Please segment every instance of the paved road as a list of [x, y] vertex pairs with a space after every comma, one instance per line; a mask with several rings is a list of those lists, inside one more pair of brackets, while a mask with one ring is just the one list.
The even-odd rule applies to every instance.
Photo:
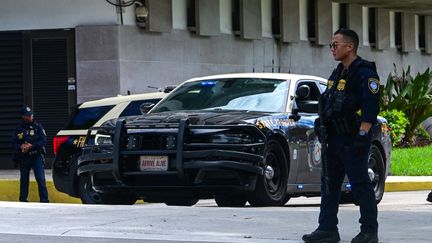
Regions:
[[[285, 207], [249, 208], [218, 208], [212, 200], [205, 200], [193, 207], [169, 207], [162, 204], [140, 204], [129, 206], [22, 203], [12, 202], [0, 202], [0, 213], [2, 220], [0, 224], [0, 242], [144, 242], [268, 242], [300, 242], [301, 235], [315, 229], [319, 207], [319, 198], [294, 198]], [[379, 206], [380, 242], [431, 242], [432, 234], [432, 204], [425, 201], [428, 191], [414, 191], [412, 192], [387, 192]], [[342, 242], [350, 242], [351, 238], [358, 232], [358, 208], [353, 205], [342, 205], [340, 209], [340, 227]]]

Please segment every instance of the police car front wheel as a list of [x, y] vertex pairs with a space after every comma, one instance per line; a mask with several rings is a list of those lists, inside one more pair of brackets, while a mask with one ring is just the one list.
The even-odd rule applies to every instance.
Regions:
[[268, 142], [265, 156], [266, 170], [264, 175], [258, 175], [255, 191], [250, 194], [248, 200], [251, 206], [257, 207], [264, 206], [279, 206], [285, 204], [289, 198], [286, 196], [288, 176], [288, 162], [284, 150], [279, 142], [273, 139]]

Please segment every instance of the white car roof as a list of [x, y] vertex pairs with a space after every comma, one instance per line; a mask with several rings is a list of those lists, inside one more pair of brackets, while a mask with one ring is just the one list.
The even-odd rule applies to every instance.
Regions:
[[190, 79], [184, 82], [189, 82], [203, 80], [214, 79], [235, 78], [255, 78], [276, 79], [290, 80], [309, 79], [317, 80], [321, 81], [326, 82], [327, 80], [321, 77], [310, 75], [293, 74], [285, 73], [234, 73], [230, 74], [224, 74], [207, 76], [194, 78]]
[[160, 92], [151, 92], [153, 93], [136, 94], [132, 95], [120, 96], [105, 98], [92, 101], [88, 101], [81, 104], [80, 107], [81, 108], [110, 105], [114, 105], [118, 104], [122, 102], [133, 101], [138, 100], [159, 99], [160, 99], [164, 98], [167, 94], [168, 93]]

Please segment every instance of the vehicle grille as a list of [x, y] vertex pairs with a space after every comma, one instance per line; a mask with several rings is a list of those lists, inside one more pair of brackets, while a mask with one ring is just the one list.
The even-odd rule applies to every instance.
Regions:
[[136, 135], [128, 136], [127, 140], [126, 149], [131, 150], [156, 150], [175, 149], [176, 147], [176, 138], [174, 135], [148, 134], [139, 134], [141, 135]]

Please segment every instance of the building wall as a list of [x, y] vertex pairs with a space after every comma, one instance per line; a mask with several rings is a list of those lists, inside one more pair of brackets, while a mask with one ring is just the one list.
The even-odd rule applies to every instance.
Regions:
[[[294, 43], [281, 43], [272, 38], [263, 38], [259, 40], [244, 40], [229, 34], [222, 34], [212, 37], [200, 37], [187, 30], [174, 30], [168, 33], [153, 33], [144, 31], [134, 26], [112, 26], [108, 27], [79, 27], [76, 32], [77, 41], [78, 102], [92, 99], [120, 94], [155, 91], [147, 86], [160, 87], [177, 84], [185, 80], [196, 76], [235, 72], [280, 72], [303, 73], [327, 77], [337, 63], [333, 59], [328, 46], [322, 46], [314, 45], [307, 41], [301, 41]], [[393, 62], [399, 68], [411, 66], [412, 73], [424, 71], [430, 64], [431, 56], [417, 51], [409, 53], [402, 53], [394, 48], [378, 51], [369, 46], [361, 46], [359, 50], [359, 55], [364, 58], [376, 62], [377, 68], [383, 83], [393, 69]]]
[[[188, 30], [186, 19], [186, 0], [174, 0], [165, 8], [158, 11], [172, 11], [171, 29], [151, 32], [135, 26], [134, 7], [129, 7], [124, 9], [122, 26], [117, 9], [102, 0], [40, 0], [36, 3], [29, 0], [4, 0], [0, 9], [0, 30], [52, 29], [61, 28], [76, 28], [77, 102], [120, 94], [145, 92], [154, 90], [148, 86], [161, 87], [178, 83], [195, 76], [232, 72], [286, 72], [311, 74], [327, 77], [336, 63], [331, 57], [326, 38], [318, 40], [321, 45], [314, 44], [307, 36], [307, 0], [300, 0], [294, 5], [297, 9], [289, 9], [286, 11], [297, 11], [298, 18], [294, 24], [298, 30], [287, 33], [298, 35], [286, 40], [273, 37], [271, 31], [271, 0], [252, 1], [261, 8], [259, 26], [251, 39], [245, 39], [233, 32], [231, 15], [232, 7], [232, 0], [219, 0], [219, 19], [204, 21], [220, 21], [219, 32], [213, 36], [200, 36]], [[432, 56], [420, 51], [417, 46], [408, 52], [402, 52], [396, 49], [394, 42], [394, 12], [384, 12], [381, 16], [387, 21], [377, 21], [388, 24], [388, 36], [382, 36], [382, 40], [389, 40], [388, 48], [378, 49], [370, 46], [368, 39], [368, 16], [367, 8], [359, 6], [363, 18], [356, 23], [362, 31], [363, 41], [358, 54], [367, 59], [376, 61], [381, 79], [385, 81], [388, 75], [393, 69], [393, 62], [400, 68], [410, 65], [413, 73], [425, 70], [431, 62]], [[322, 0], [320, 6], [331, 6], [320, 9], [318, 17], [335, 15], [325, 20], [333, 31], [337, 28], [338, 16], [337, 10], [339, 5], [327, 0]], [[331, 36], [331, 33], [321, 33], [320, 36]], [[292, 0], [283, 0], [284, 3], [292, 3]], [[253, 19], [258, 16], [248, 16]], [[246, 19], [245, 24], [251, 22]]]
[[76, 59], [77, 81], [77, 99], [78, 103], [90, 100], [98, 99], [102, 97], [107, 97], [114, 96], [120, 93], [120, 88], [119, 45], [119, 26], [87, 26], [85, 27], [77, 27], [75, 32], [76, 36]]
[[[2, 0], [0, 10], [0, 31], [7, 30], [47, 29], [68, 28], [74, 28], [83, 25], [113, 25], [121, 23], [120, 16], [117, 12], [115, 7], [109, 4], [104, 0], [15, 0]], [[135, 23], [133, 8], [125, 8], [123, 15], [123, 23], [127, 25], [134, 25]]]

